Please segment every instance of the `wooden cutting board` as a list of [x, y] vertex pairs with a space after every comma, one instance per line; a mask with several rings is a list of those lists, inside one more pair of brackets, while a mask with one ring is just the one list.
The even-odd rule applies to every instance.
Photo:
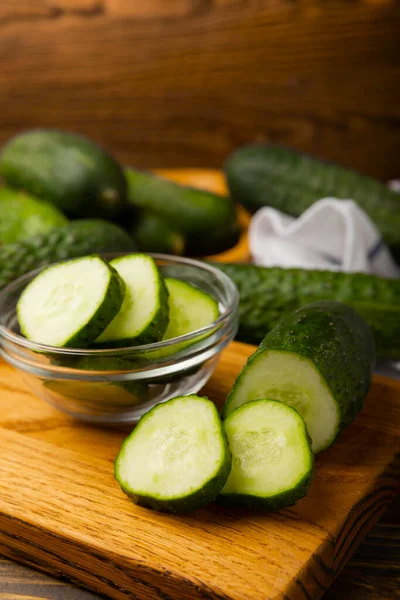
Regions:
[[[11, 367], [0, 361], [0, 554], [59, 576], [65, 576], [95, 591], [117, 599], [202, 600], [307, 600], [320, 598], [368, 530], [379, 517], [398, 489], [400, 473], [400, 383], [377, 376], [364, 410], [333, 447], [317, 457], [315, 479], [307, 497], [291, 509], [268, 515], [210, 505], [187, 516], [162, 515], [136, 506], [122, 493], [113, 478], [113, 460], [126, 433], [117, 429], [103, 429], [81, 424], [63, 415], [31, 394]], [[233, 342], [224, 352], [215, 373], [203, 392], [220, 406], [253, 347]]]

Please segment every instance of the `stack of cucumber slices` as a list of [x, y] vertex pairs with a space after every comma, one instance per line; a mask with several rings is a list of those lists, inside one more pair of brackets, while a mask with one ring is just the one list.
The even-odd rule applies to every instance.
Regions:
[[123, 491], [138, 504], [165, 511], [181, 512], [200, 507], [215, 499], [223, 504], [265, 510], [278, 510], [292, 505], [305, 495], [312, 481], [314, 470], [314, 454], [329, 447], [343, 428], [349, 424], [360, 410], [371, 383], [375, 359], [374, 341], [368, 326], [352, 308], [338, 302], [318, 302], [289, 314], [265, 338], [255, 353], [250, 357], [236, 381], [223, 409], [223, 422], [219, 419], [214, 405], [210, 400], [196, 396], [179, 397], [157, 406], [144, 415], [136, 428], [123, 444], [115, 464], [115, 476]]
[[145, 254], [129, 254], [107, 262], [96, 255], [89, 256], [56, 264], [45, 269], [30, 282], [21, 295], [17, 305], [17, 315], [21, 331], [29, 340], [50, 346], [72, 348], [120, 348], [155, 343], [191, 333], [213, 322], [219, 315], [218, 303], [213, 297], [187, 282], [172, 278], [164, 278], [153, 258]]

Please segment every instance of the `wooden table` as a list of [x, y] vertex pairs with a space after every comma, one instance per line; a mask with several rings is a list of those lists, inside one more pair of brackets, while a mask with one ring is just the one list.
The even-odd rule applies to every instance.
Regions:
[[[354, 556], [330, 589], [326, 593], [323, 600], [394, 600], [400, 597], [400, 521], [399, 498], [396, 498], [389, 509], [363, 542]], [[0, 600], [32, 600], [37, 598], [44, 600], [96, 600], [98, 596], [77, 588], [67, 582], [62, 582], [4, 559], [0, 559]]]

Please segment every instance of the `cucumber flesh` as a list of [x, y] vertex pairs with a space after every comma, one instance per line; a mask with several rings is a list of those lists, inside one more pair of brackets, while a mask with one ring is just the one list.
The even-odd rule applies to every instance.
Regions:
[[218, 302], [208, 294], [188, 283], [174, 278], [166, 278], [165, 281], [169, 294], [169, 323], [163, 339], [166, 340], [181, 336], [195, 331], [211, 323], [217, 319], [219, 314]]
[[123, 491], [138, 504], [169, 512], [182, 512], [202, 506], [213, 500], [227, 481], [231, 466], [231, 458], [225, 434], [215, 405], [206, 398], [191, 395], [178, 397], [156, 406], [142, 417], [135, 429], [123, 444], [115, 463], [115, 476]]
[[313, 456], [306, 427], [303, 420], [295, 410], [278, 401], [266, 399], [262, 399], [247, 404], [234, 411], [224, 423], [232, 456], [232, 469], [227, 482], [220, 494], [219, 500], [235, 505], [276, 510], [295, 504], [297, 500], [305, 495], [313, 477]]
[[375, 361], [375, 350], [372, 334], [367, 324], [355, 310], [339, 302], [319, 301], [284, 316], [274, 329], [266, 335], [257, 350], [249, 359], [239, 375], [225, 404], [223, 414], [225, 418], [236, 408], [242, 404], [263, 397], [276, 399], [295, 407], [304, 418], [312, 441], [312, 449], [316, 453], [328, 447], [342, 430], [350, 424], [361, 409], [371, 384]]
[[161, 340], [167, 328], [169, 319], [168, 314], [168, 293], [163, 279], [153, 259], [149, 256], [142, 254], [132, 254], [112, 260], [110, 264], [115, 268], [125, 283], [126, 290], [124, 300], [121, 309], [114, 319], [103, 332], [96, 341], [97, 345], [127, 346], [131, 344], [142, 344], [156, 342]]
[[17, 305], [18, 320], [22, 333], [29, 339], [35, 342], [58, 347], [87, 347], [96, 339], [120, 309], [124, 295], [124, 283], [113, 269], [98, 256], [89, 256], [48, 267], [32, 280], [21, 295]]
[[270, 398], [283, 402], [289, 406], [296, 409], [305, 421], [312, 441], [313, 450], [317, 453], [321, 449], [329, 446], [335, 439], [340, 422], [340, 414], [339, 409], [331, 392], [313, 363], [309, 359], [292, 353], [270, 350], [258, 354], [242, 374], [235, 386], [235, 391], [224, 408], [224, 414], [228, 414], [246, 402], [263, 398]]

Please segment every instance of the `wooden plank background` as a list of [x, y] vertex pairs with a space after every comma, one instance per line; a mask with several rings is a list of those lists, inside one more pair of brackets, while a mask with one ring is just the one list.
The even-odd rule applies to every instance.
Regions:
[[252, 140], [276, 140], [341, 162], [384, 179], [400, 176], [400, 0], [0, 0], [0, 144], [23, 127], [56, 126], [86, 133], [110, 147], [124, 161], [147, 167], [190, 166], [219, 167], [233, 147]]

